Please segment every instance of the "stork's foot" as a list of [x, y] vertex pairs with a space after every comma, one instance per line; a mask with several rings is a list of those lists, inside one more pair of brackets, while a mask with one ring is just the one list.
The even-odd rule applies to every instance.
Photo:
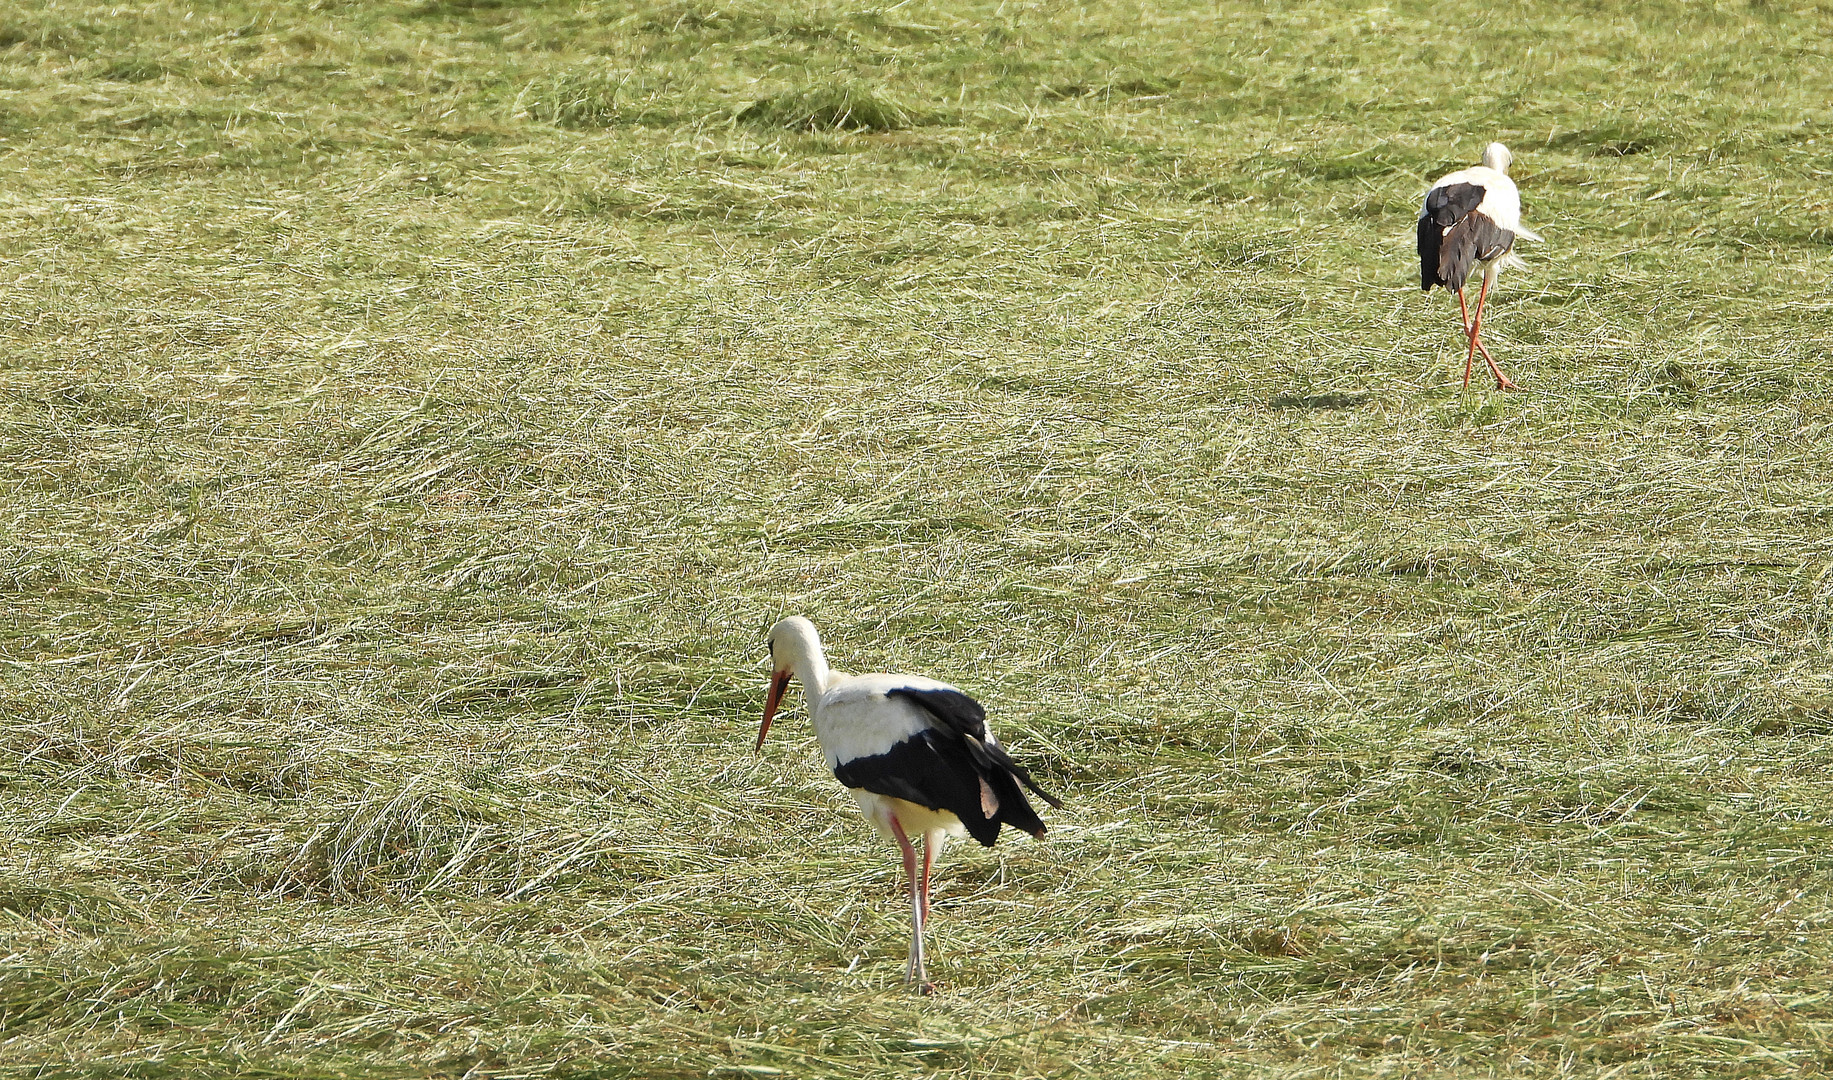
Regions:
[[1505, 376], [1497, 376], [1497, 384], [1496, 389], [1499, 391], [1522, 391], [1522, 387], [1510, 380]]
[[917, 994], [921, 996], [926, 996], [932, 994], [936, 991], [936, 984], [927, 980], [916, 983], [915, 989]]

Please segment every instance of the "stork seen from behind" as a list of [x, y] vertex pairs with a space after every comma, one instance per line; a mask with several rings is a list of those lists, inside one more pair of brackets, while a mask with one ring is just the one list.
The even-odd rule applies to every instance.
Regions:
[[[1480, 339], [1484, 302], [1501, 268], [1524, 265], [1512, 248], [1519, 237], [1538, 241], [1541, 237], [1521, 226], [1519, 190], [1506, 173], [1513, 156], [1503, 144], [1493, 141], [1484, 151], [1481, 165], [1444, 175], [1427, 191], [1417, 227], [1422, 289], [1428, 292], [1435, 285], [1457, 294], [1468, 347], [1463, 387], [1468, 388], [1475, 355], [1480, 351], [1501, 389], [1520, 389], [1500, 369]], [[1465, 288], [1469, 277], [1478, 268], [1483, 274], [1474, 320], [1466, 303]]]

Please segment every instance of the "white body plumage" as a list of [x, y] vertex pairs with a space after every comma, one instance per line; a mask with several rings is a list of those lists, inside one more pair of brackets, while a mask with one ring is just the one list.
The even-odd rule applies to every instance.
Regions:
[[[1038, 787], [1027, 770], [1008, 756], [985, 723], [984, 708], [954, 686], [921, 676], [882, 674], [853, 675], [829, 669], [815, 628], [806, 618], [790, 617], [774, 625], [769, 636], [773, 670], [757, 744], [760, 751], [790, 678], [803, 686], [814, 731], [828, 765], [878, 832], [899, 843], [911, 891], [913, 934], [907, 980], [927, 988], [923, 959], [923, 928], [927, 918], [930, 867], [949, 835], [969, 835], [990, 847], [1006, 825], [1040, 836], [1046, 830], [1020, 786], [1057, 806], [1056, 799]], [[925, 850], [920, 865], [910, 838], [921, 834]]]
[[[1483, 189], [1484, 194], [1474, 211], [1486, 217], [1499, 228], [1513, 234], [1515, 238], [1540, 241], [1541, 237], [1521, 225], [1520, 197], [1518, 188], [1504, 172], [1485, 164], [1456, 171], [1441, 178], [1427, 191], [1426, 204], [1430, 202], [1432, 192], [1458, 184], [1469, 184]], [[1497, 261], [1498, 268], [1525, 266], [1511, 245]], [[1485, 159], [1490, 160], [1491, 152], [1486, 150]], [[1492, 150], [1501, 146], [1492, 143]], [[1422, 218], [1426, 211], [1422, 203]]]
[[[813, 728], [830, 772], [853, 760], [884, 754], [928, 729], [933, 723], [926, 713], [904, 699], [888, 696], [887, 691], [895, 689], [960, 691], [950, 685], [920, 676], [875, 674], [855, 675], [828, 669], [824, 685], [798, 676], [803, 685]], [[852, 787], [848, 788], [864, 816], [886, 839], [896, 839], [890, 822], [894, 817], [906, 831], [962, 836], [966, 829], [955, 813], [919, 806], [908, 801]], [[936, 836], [932, 844], [939, 851], [944, 838]]]
[[[1425, 194], [1417, 225], [1422, 290], [1440, 287], [1457, 294], [1468, 345], [1464, 381], [1467, 389], [1473, 360], [1480, 351], [1496, 379], [1498, 389], [1519, 389], [1501, 370], [1481, 341], [1483, 305], [1500, 269], [1524, 265], [1513, 249], [1517, 238], [1541, 239], [1522, 226], [1519, 190], [1506, 173], [1513, 156], [1501, 143], [1492, 143], [1485, 149], [1481, 164], [1442, 176]], [[1482, 284], [1474, 317], [1470, 316], [1464, 290], [1472, 275], [1480, 275]]]

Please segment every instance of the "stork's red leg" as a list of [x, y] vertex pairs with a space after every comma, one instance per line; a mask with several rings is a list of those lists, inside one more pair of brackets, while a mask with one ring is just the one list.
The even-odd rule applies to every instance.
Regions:
[[[1466, 379], [1465, 384], [1467, 388], [1471, 361], [1474, 357], [1474, 352], [1482, 347], [1480, 343], [1480, 329], [1485, 299], [1493, 279], [1493, 270], [1485, 273], [1474, 318], [1470, 329], [1471, 357], [1467, 358]], [[1509, 380], [1484, 348], [1483, 354], [1492, 374], [1497, 379], [1497, 389], [1519, 389], [1518, 385]]]
[[1463, 381], [1463, 388], [1468, 391], [1476, 344], [1476, 339], [1471, 327], [1469, 313], [1464, 289], [1461, 285], [1457, 291], [1460, 307], [1460, 312], [1462, 325], [1469, 343], [1469, 348]]
[[[1471, 337], [1471, 323], [1470, 316], [1463, 291], [1461, 289], [1458, 294], [1460, 305], [1460, 312], [1462, 328], [1467, 338]], [[1479, 340], [1476, 344], [1476, 351], [1483, 356], [1488, 364], [1493, 368], [1496, 366], [1486, 347]], [[1468, 372], [1467, 368], [1465, 386], [1468, 387]]]
[[[919, 884], [916, 854], [912, 844], [895, 815], [890, 816], [891, 829], [901, 848], [905, 871], [911, 894], [913, 934], [906, 981], [917, 985], [919, 993], [927, 993], [933, 988], [926, 978], [923, 955], [923, 931], [926, 905], [923, 888]], [[923, 880], [927, 878], [926, 871]]]
[[920, 894], [922, 919], [926, 925], [929, 912], [930, 881], [936, 850], [937, 833], [932, 831], [925, 834], [924, 851]]

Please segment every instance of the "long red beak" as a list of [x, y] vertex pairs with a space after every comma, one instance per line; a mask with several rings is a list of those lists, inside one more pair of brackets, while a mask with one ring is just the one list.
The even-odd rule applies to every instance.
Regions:
[[758, 736], [756, 747], [760, 752], [772, 722], [774, 715], [778, 708], [791, 676], [789, 671], [773, 672], [767, 695], [762, 722]]

